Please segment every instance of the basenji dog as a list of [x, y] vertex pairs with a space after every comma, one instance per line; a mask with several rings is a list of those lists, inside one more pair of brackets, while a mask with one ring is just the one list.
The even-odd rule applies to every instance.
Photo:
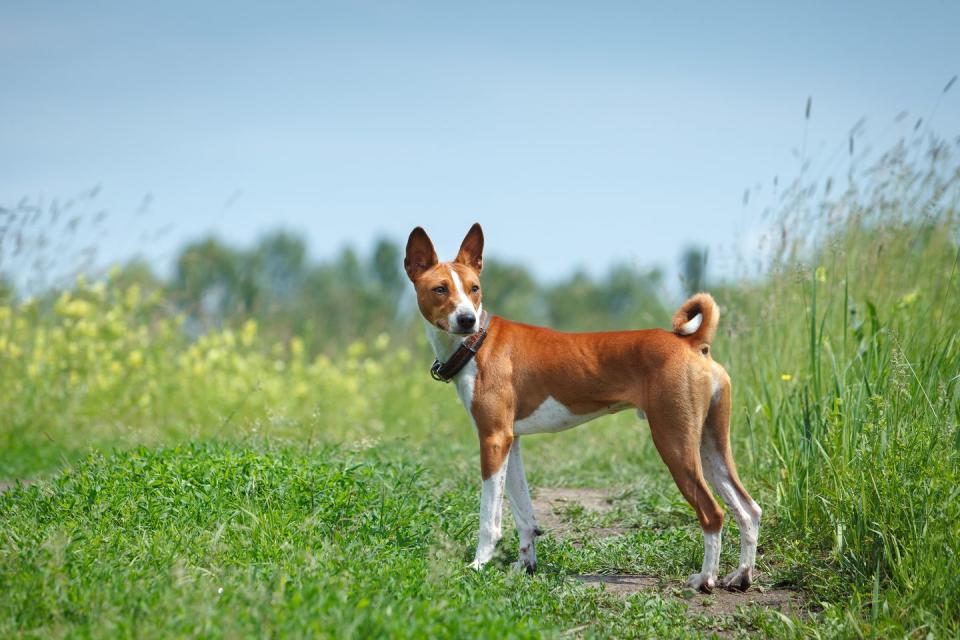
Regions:
[[740, 530], [740, 565], [720, 582], [726, 588], [746, 590], [753, 578], [761, 509], [742, 486], [730, 450], [731, 382], [726, 370], [712, 359], [710, 345], [718, 327], [719, 309], [710, 294], [698, 293], [685, 302], [672, 318], [672, 332], [660, 329], [583, 333], [566, 333], [515, 322], [484, 312], [480, 282], [484, 241], [481, 226], [475, 223], [466, 235], [454, 261], [440, 263], [428, 234], [418, 226], [408, 237], [404, 267], [415, 288], [417, 300], [436, 359], [430, 373], [437, 379], [453, 383], [479, 434], [482, 483], [478, 548], [471, 566], [480, 570], [491, 558], [500, 536], [504, 489], [509, 497], [519, 537], [519, 559], [515, 566], [532, 574], [536, 567], [535, 539], [539, 532], [521, 457], [520, 436], [562, 431], [607, 414], [631, 408], [648, 421], [654, 443], [684, 497], [694, 509], [705, 537], [702, 569], [687, 580], [688, 587], [708, 592], [717, 584], [724, 513], [707, 483], [719, 494], [733, 514]]

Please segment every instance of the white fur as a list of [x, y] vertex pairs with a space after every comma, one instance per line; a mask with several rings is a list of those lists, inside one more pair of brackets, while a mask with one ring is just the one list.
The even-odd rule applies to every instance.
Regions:
[[559, 432], [589, 421], [608, 412], [604, 411], [580, 415], [572, 413], [568, 408], [549, 395], [539, 407], [531, 414], [525, 418], [514, 423], [514, 435], [520, 435]]
[[697, 331], [701, 325], [703, 320], [703, 315], [698, 312], [692, 319], [680, 326], [679, 331], [682, 335], [691, 335]]
[[509, 457], [495, 473], [483, 481], [481, 493], [479, 540], [474, 559], [470, 566], [478, 570], [484, 566], [492, 558], [497, 542], [502, 538], [502, 504], [504, 492], [504, 488], [509, 462]]
[[740, 574], [747, 572], [752, 578], [755, 562], [760, 520], [762, 512], [759, 506], [752, 500], [748, 501], [736, 490], [724, 457], [707, 433], [703, 435], [700, 450], [704, 476], [725, 502], [732, 513], [740, 531], [740, 558], [737, 570], [726, 577], [724, 581], [732, 581]]
[[711, 533], [704, 530], [704, 557], [701, 572], [690, 576], [687, 582], [687, 586], [696, 589], [704, 588], [708, 591], [712, 589], [716, 584], [719, 568], [719, 563], [721, 544], [721, 531]]
[[461, 370], [455, 378], [455, 382], [458, 395], [468, 414], [472, 417], [472, 402], [477, 372], [477, 365], [475, 359], [471, 359]]
[[716, 404], [720, 399], [724, 384], [724, 376], [725, 372], [721, 366], [715, 362], [711, 362], [711, 403]]
[[506, 489], [510, 502], [519, 538], [520, 556], [518, 563], [514, 566], [519, 570], [525, 570], [532, 571], [536, 566], [536, 560], [535, 541], [537, 526], [520, 450], [520, 439], [518, 435], [514, 440], [509, 453], [506, 484]]
[[[515, 456], [512, 448], [510, 454], [498, 471], [489, 478], [483, 481], [481, 492], [480, 521], [480, 531], [478, 544], [474, 559], [470, 566], [478, 571], [491, 559], [497, 543], [502, 536], [502, 504], [505, 484], [510, 461], [516, 457], [518, 470], [513, 473], [523, 475], [522, 464], [519, 460], [519, 450]], [[425, 321], [427, 338], [434, 350], [436, 357], [442, 361], [446, 361], [463, 341], [465, 336], [448, 333]], [[476, 361], [472, 358], [454, 378], [459, 398], [472, 419], [472, 402], [477, 370]], [[511, 493], [512, 504], [521, 499], [515, 488]], [[527, 501], [532, 519], [532, 504], [527, 490]], [[518, 480], [514, 478], [512, 486], [518, 486]], [[522, 477], [523, 485], [526, 488], [526, 479]]]
[[[424, 319], [426, 334], [437, 358], [441, 361], [446, 361], [463, 342], [466, 336], [448, 333], [439, 329]], [[477, 372], [476, 359], [472, 359], [453, 377], [459, 398], [471, 417], [472, 400]]]
[[467, 336], [463, 335], [453, 334], [438, 328], [421, 316], [424, 323], [428, 342], [430, 343], [435, 355], [441, 362], [445, 362], [462, 343]]

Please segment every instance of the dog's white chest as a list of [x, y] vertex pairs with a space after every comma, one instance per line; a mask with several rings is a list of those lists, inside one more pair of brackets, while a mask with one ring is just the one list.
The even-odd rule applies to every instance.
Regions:
[[568, 429], [591, 420], [607, 412], [601, 412], [586, 414], [574, 414], [565, 406], [549, 395], [540, 406], [531, 414], [525, 418], [514, 423], [514, 434], [519, 435], [556, 432]]
[[456, 378], [455, 382], [458, 395], [467, 412], [472, 415], [471, 409], [477, 372], [477, 366], [475, 360], [471, 359], [463, 368]]

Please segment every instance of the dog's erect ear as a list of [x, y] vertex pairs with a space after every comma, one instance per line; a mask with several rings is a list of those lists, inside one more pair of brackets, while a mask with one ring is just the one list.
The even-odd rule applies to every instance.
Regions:
[[438, 263], [438, 258], [431, 241], [423, 228], [417, 227], [410, 233], [406, 247], [406, 255], [404, 261], [404, 268], [411, 281], [415, 281], [422, 273]]
[[475, 269], [478, 273], [482, 270], [483, 260], [482, 256], [484, 243], [484, 239], [482, 229], [479, 223], [474, 223], [466, 235], [462, 243], [455, 261]]

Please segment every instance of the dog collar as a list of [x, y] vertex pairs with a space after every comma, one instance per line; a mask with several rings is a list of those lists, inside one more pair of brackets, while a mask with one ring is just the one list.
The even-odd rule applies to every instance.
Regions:
[[436, 358], [430, 370], [430, 374], [435, 380], [448, 383], [473, 359], [485, 340], [490, 319], [486, 311], [483, 311], [480, 320], [480, 330], [466, 338], [445, 363]]

